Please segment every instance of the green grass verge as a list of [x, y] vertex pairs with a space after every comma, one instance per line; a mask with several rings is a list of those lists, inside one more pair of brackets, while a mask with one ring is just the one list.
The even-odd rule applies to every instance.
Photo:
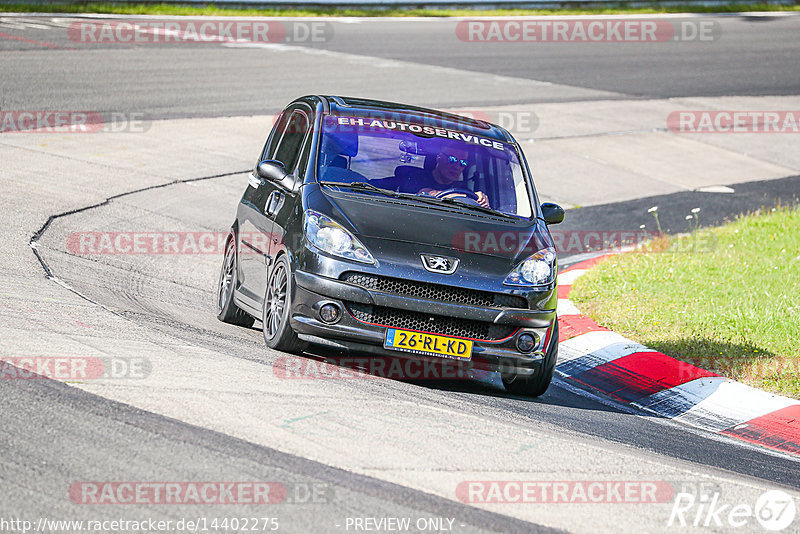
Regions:
[[479, 17], [525, 15], [632, 14], [682, 13], [687, 12], [709, 13], [753, 11], [800, 11], [800, 5], [780, 5], [760, 3], [735, 3], [718, 6], [689, 5], [661, 6], [655, 3], [650, 7], [629, 8], [624, 5], [598, 8], [568, 9], [411, 9], [386, 7], [350, 8], [289, 8], [285, 9], [267, 8], [259, 9], [253, 8], [241, 9], [222, 7], [211, 4], [199, 6], [147, 3], [119, 3], [113, 2], [68, 4], [56, 2], [50, 3], [13, 3], [0, 5], [0, 12], [17, 12], [34, 13], [38, 12], [119, 14], [140, 15], [232, 16], [281, 16], [292, 17], [315, 16], [352, 16], [369, 17], [380, 16], [403, 17], [434, 17], [467, 16]]
[[600, 324], [656, 350], [753, 386], [800, 399], [800, 208], [779, 207], [738, 217], [735, 221], [717, 228], [699, 230], [684, 238], [663, 238], [649, 245], [649, 249], [613, 257], [603, 262], [577, 281], [570, 296], [582, 311]]

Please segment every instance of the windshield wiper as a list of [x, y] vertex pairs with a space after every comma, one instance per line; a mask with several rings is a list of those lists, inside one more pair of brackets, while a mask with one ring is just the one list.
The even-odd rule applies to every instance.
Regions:
[[481, 211], [485, 213], [510, 219], [516, 220], [517, 218], [511, 215], [489, 208], [478, 205], [468, 204], [460, 202], [453, 198], [446, 198], [438, 199], [431, 196], [397, 192], [387, 189], [381, 188], [366, 182], [347, 182], [319, 181], [318, 183], [323, 186], [342, 187], [358, 191], [363, 191], [379, 193], [394, 198], [412, 200], [432, 205], [440, 205], [444, 203], [461, 207], [466, 207], [477, 211]]
[[396, 198], [401, 198], [398, 193], [390, 190], [381, 188], [365, 182], [350, 182], [318, 181], [320, 185], [336, 187], [342, 187], [360, 191], [366, 191], [379, 193], [388, 196]]
[[438, 200], [441, 202], [453, 205], [457, 205], [463, 207], [493, 215], [509, 219], [517, 220], [517, 217], [494, 209], [475, 204], [469, 204], [459, 201], [455, 198], [446, 197]]
[[319, 184], [327, 186], [344, 187], [359, 191], [375, 192], [398, 199], [403, 199], [412, 200], [433, 205], [440, 205], [441, 201], [432, 197], [422, 196], [414, 194], [397, 192], [387, 189], [381, 188], [365, 182], [352, 182], [348, 183], [344, 182], [320, 181]]

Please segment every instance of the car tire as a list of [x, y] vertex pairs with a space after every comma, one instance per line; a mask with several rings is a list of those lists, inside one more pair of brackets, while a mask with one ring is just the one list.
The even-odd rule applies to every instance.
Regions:
[[307, 343], [299, 339], [290, 324], [290, 311], [294, 281], [286, 254], [277, 258], [268, 280], [262, 313], [262, 328], [266, 345], [276, 350], [293, 353], [300, 353], [307, 347]]
[[253, 317], [241, 309], [235, 304], [233, 296], [235, 287], [237, 282], [237, 258], [234, 238], [231, 236], [228, 240], [225, 249], [225, 255], [220, 275], [217, 291], [217, 315], [218, 319], [226, 323], [232, 324], [245, 327], [252, 327], [255, 321]]
[[529, 376], [502, 374], [502, 380], [506, 390], [510, 393], [532, 397], [538, 397], [544, 394], [548, 388], [552, 380], [558, 357], [559, 336], [558, 329], [558, 323], [556, 319], [553, 329], [550, 347], [546, 355], [543, 363], [538, 372]]

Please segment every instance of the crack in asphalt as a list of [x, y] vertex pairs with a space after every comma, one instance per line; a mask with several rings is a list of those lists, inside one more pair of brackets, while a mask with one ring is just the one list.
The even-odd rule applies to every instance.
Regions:
[[203, 181], [231, 176], [248, 172], [248, 170], [244, 170], [201, 177], [169, 181], [161, 184], [157, 184], [109, 196], [102, 201], [89, 205], [49, 216], [45, 223], [33, 235], [28, 243], [45, 272], [48, 279], [50, 279], [68, 289], [80, 297], [94, 304], [107, 308], [101, 304], [82, 294], [56, 277], [38, 250], [37, 243], [54, 221], [60, 218], [76, 214], [107, 205], [113, 200], [127, 196], [147, 191], [164, 188], [173, 185]]

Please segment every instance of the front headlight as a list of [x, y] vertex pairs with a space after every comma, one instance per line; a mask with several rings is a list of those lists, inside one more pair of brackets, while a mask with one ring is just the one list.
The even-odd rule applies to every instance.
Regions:
[[360, 262], [374, 264], [375, 260], [363, 244], [347, 230], [328, 217], [313, 210], [306, 210], [304, 214], [304, 232], [308, 243], [319, 249], [332, 255]]
[[556, 249], [549, 247], [539, 251], [518, 265], [507, 277], [503, 283], [506, 285], [518, 286], [545, 285], [552, 283], [555, 277]]

